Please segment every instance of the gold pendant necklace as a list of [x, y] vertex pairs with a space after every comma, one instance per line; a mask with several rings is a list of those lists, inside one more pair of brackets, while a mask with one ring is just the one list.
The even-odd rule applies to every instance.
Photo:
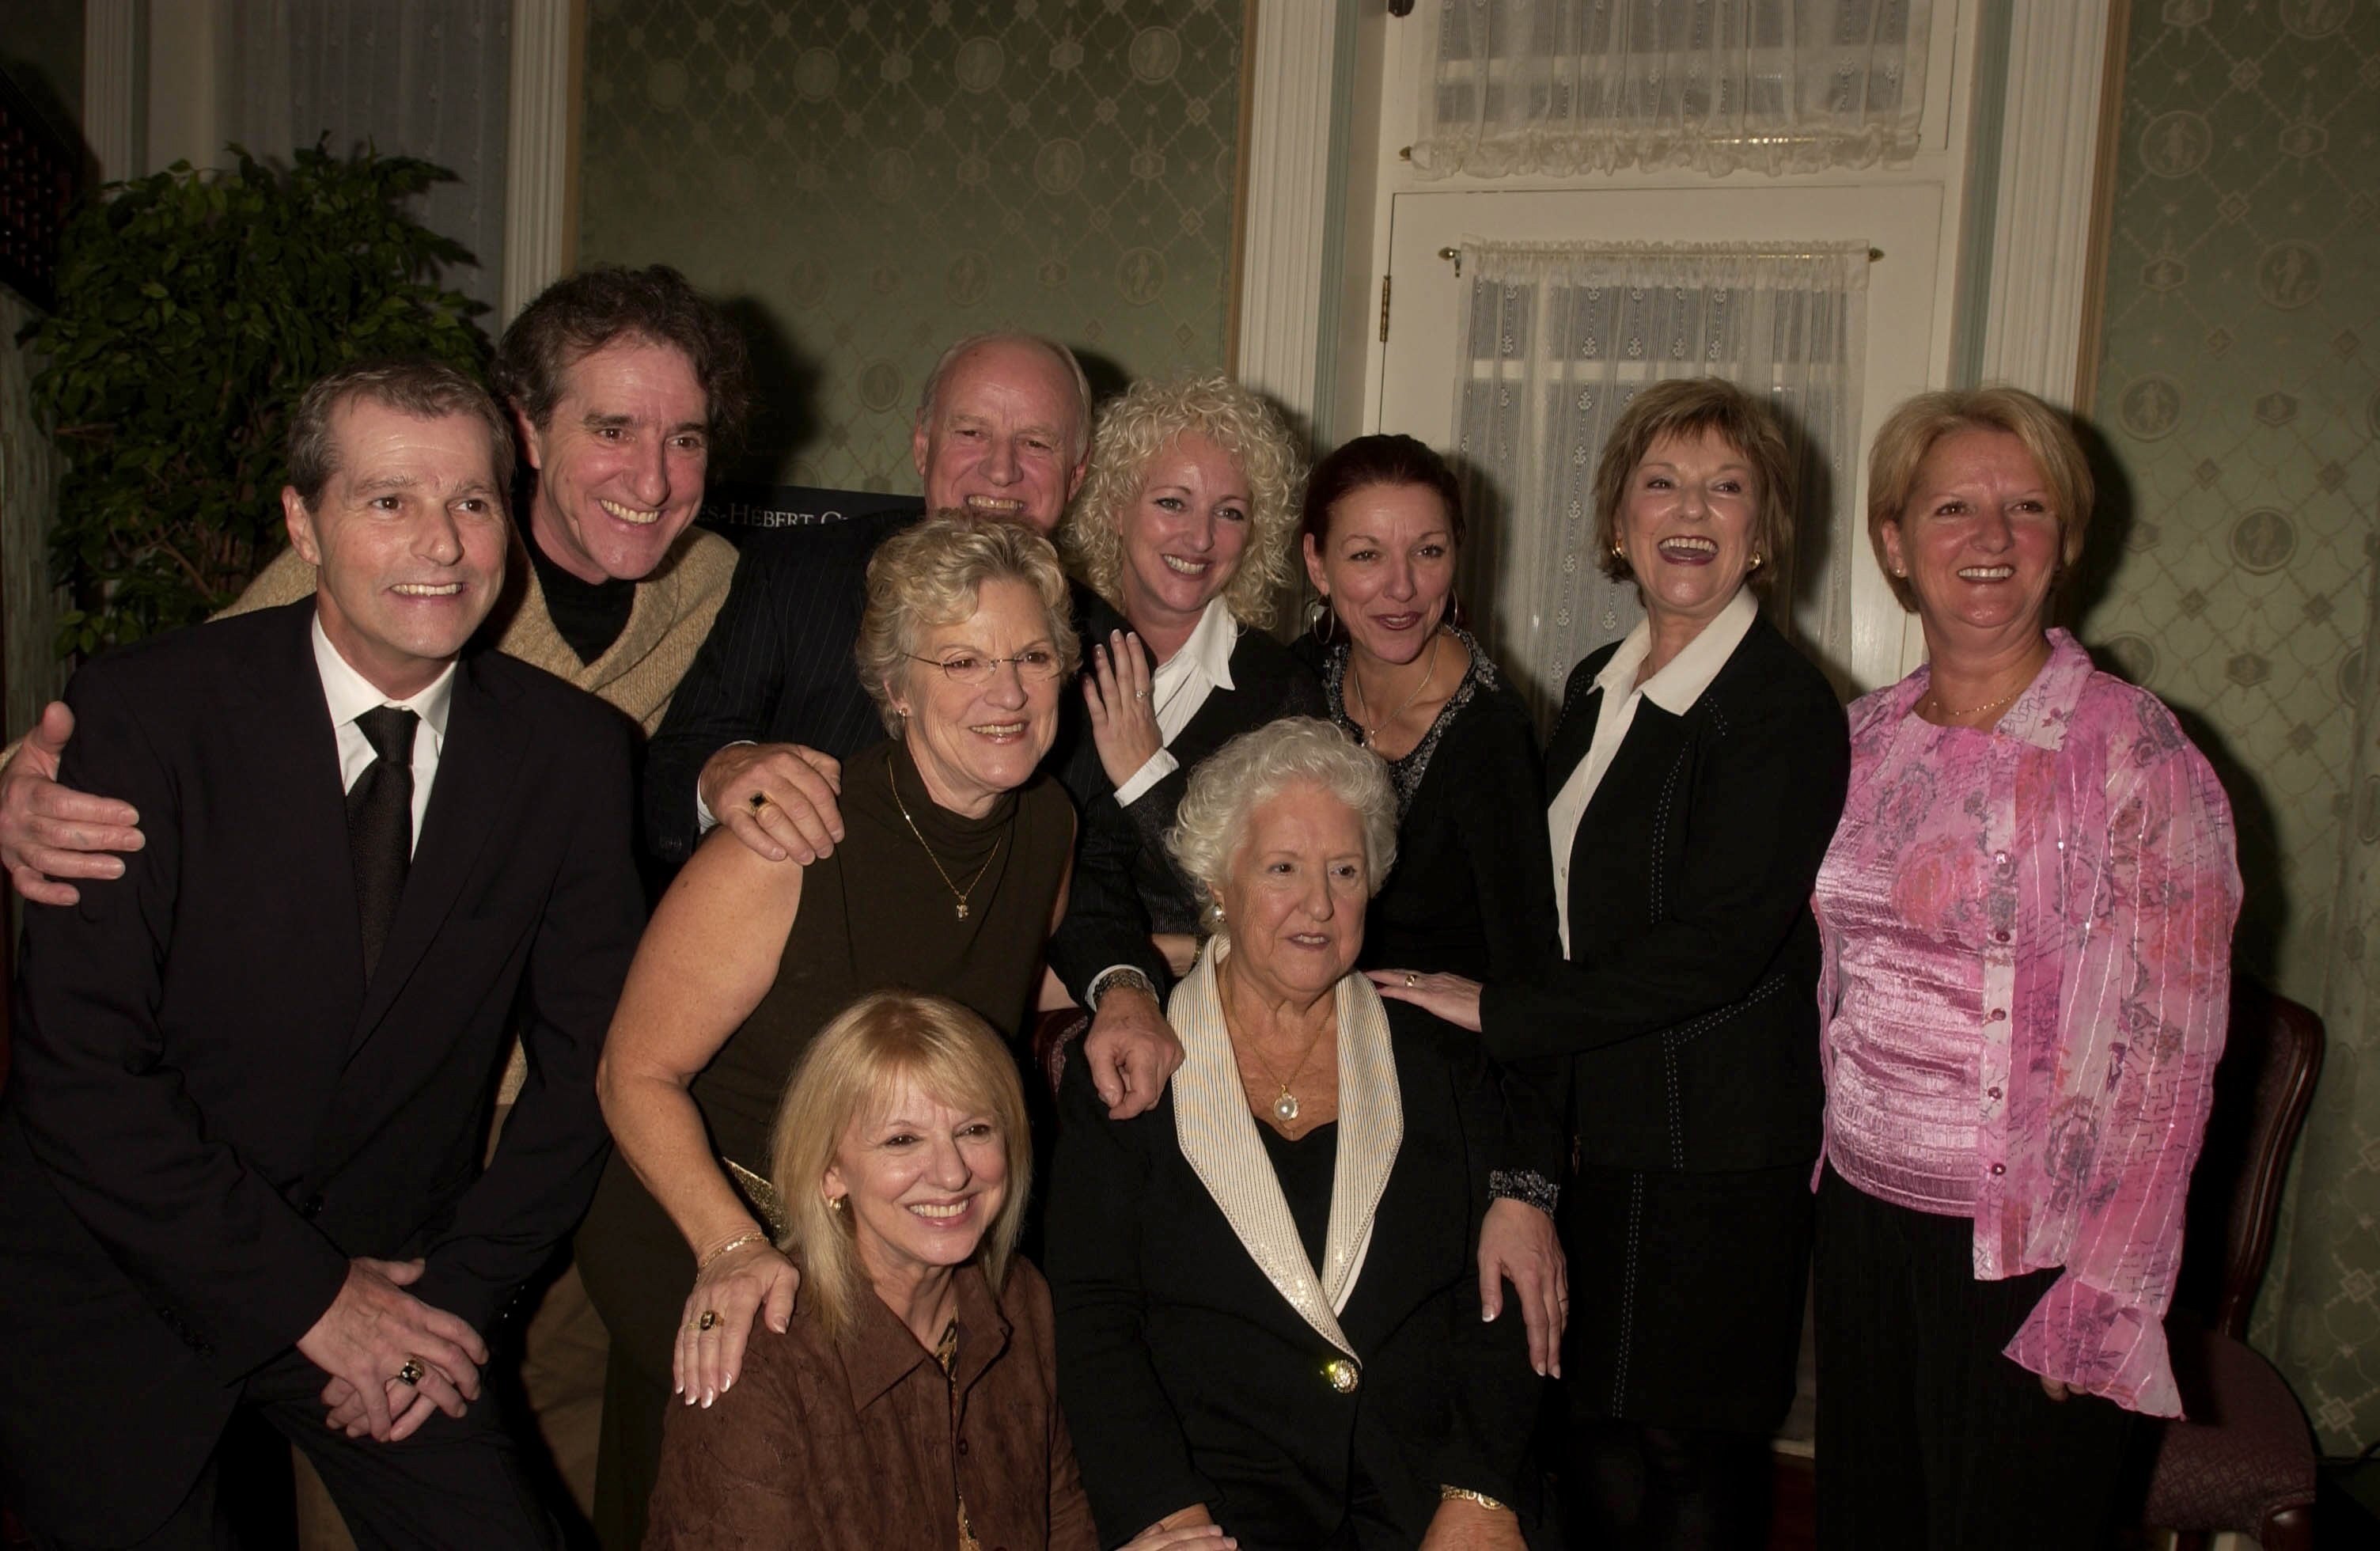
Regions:
[[[1423, 676], [1415, 688], [1389, 717], [1377, 725], [1367, 725], [1359, 720], [1357, 724], [1363, 729], [1363, 742], [1366, 747], [1377, 747], [1378, 735], [1381, 729], [1390, 726], [1416, 701], [1420, 694], [1432, 681], [1439, 643], [1443, 637], [1443, 630], [1433, 631]], [[1365, 692], [1351, 654], [1347, 673], [1354, 685], [1355, 697], [1363, 702], [1366, 712], [1369, 710], [1369, 697]]]
[[899, 811], [955, 901], [955, 918], [964, 921], [969, 917], [969, 898], [996, 856], [1004, 835], [995, 839], [993, 849], [964, 891], [958, 888], [917, 825], [900, 796], [893, 765], [888, 761], [888, 782]]

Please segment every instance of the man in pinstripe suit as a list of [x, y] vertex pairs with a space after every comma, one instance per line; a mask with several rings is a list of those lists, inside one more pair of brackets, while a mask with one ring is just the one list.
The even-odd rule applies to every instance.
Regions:
[[[930, 508], [1024, 523], [1048, 536], [1086, 475], [1090, 438], [1091, 394], [1079, 364], [1064, 345], [1033, 335], [1003, 331], [965, 338], [946, 350], [925, 383], [912, 435], [924, 503], [835, 523], [758, 532], [746, 541], [729, 598], [649, 749], [645, 798], [650, 843], [664, 860], [684, 860], [708, 828], [722, 823], [759, 854], [806, 863], [831, 850], [841, 832], [833, 801], [840, 760], [881, 738], [876, 713], [854, 669], [851, 652], [864, 602], [865, 566], [877, 543]], [[1101, 998], [1087, 1053], [1103, 1093], [1123, 1116], [1152, 1103], [1181, 1053], [1150, 987], [1117, 985]], [[1101, 639], [1123, 624], [1103, 601], [1078, 587], [1075, 604], [1087, 637]]]

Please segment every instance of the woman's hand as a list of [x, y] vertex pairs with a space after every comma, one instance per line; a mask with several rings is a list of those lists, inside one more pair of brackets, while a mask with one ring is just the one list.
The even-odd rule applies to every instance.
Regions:
[[674, 1388], [688, 1406], [698, 1402], [707, 1408], [735, 1383], [756, 1317], [764, 1315], [771, 1329], [782, 1335], [788, 1327], [800, 1276], [789, 1260], [763, 1238], [714, 1255], [698, 1272], [686, 1303], [674, 1350]]
[[2040, 1375], [2040, 1382], [2045, 1393], [2051, 1401], [2063, 1402], [2068, 1399], [2070, 1393], [2070, 1388], [2067, 1384]]
[[1104, 769], [1113, 786], [1122, 787], [1164, 746], [1151, 699], [1151, 676], [1147, 655], [1135, 633], [1114, 632], [1109, 645], [1093, 647], [1084, 686], [1094, 739]]
[[1203, 1503], [1167, 1515], [1136, 1535], [1121, 1551], [1158, 1551], [1171, 1547], [1197, 1547], [1204, 1551], [1235, 1551], [1238, 1543], [1215, 1524]]
[[1565, 1259], [1551, 1218], [1544, 1212], [1517, 1200], [1499, 1199], [1489, 1205], [1481, 1230], [1476, 1260], [1483, 1317], [1491, 1322], [1501, 1314], [1503, 1282], [1509, 1278], [1515, 1290], [1527, 1332], [1531, 1366], [1541, 1376], [1560, 1377], [1560, 1347], [1569, 1307]]
[[1517, 1515], [1510, 1509], [1490, 1509], [1466, 1498], [1451, 1498], [1441, 1502], [1426, 1531], [1419, 1551], [1526, 1551]]
[[1416, 1005], [1451, 1024], [1477, 1034], [1481, 1029], [1481, 983], [1451, 974], [1424, 974], [1404, 970], [1389, 969], [1366, 972], [1382, 996]]

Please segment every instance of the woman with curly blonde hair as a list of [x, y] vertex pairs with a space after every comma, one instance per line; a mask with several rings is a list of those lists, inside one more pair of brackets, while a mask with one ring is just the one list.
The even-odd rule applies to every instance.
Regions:
[[1287, 714], [1318, 714], [1323, 703], [1316, 678], [1266, 631], [1286, 583], [1304, 470], [1299, 449], [1270, 406], [1219, 372], [1136, 384], [1100, 413], [1087, 481], [1060, 534], [1074, 571], [1122, 613], [1126, 627], [1088, 644], [1085, 685], [1092, 737], [1078, 745], [1064, 782], [1084, 810], [1068, 914], [1050, 947], [1050, 963], [1078, 1003], [1093, 1008], [1102, 994], [1148, 995], [1153, 1020], [1166, 985], [1188, 971], [1197, 940], [1198, 893], [1170, 860], [1164, 843], [1192, 768], [1233, 737]]

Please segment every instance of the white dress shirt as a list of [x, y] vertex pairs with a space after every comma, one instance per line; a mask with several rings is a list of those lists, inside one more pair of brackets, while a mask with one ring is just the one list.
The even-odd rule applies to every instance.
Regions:
[[1585, 811], [1631, 727], [1639, 702], [1646, 697], [1672, 715], [1682, 716], [1696, 703], [1757, 619], [1758, 606], [1748, 586], [1741, 586], [1726, 606], [1676, 657], [1639, 685], [1635, 679], [1651, 648], [1649, 621], [1639, 621], [1594, 681], [1601, 696], [1595, 731], [1587, 754], [1566, 781], [1548, 807], [1548, 821], [1555, 876], [1558, 919], [1564, 955], [1571, 953], [1568, 880], [1576, 831]]
[[420, 720], [412, 745], [411, 844], [418, 845], [446, 732], [455, 669], [453, 663], [429, 686], [407, 699], [390, 700], [344, 660], [324, 632], [318, 613], [311, 625], [314, 652], [337, 743], [343, 791], [350, 791], [378, 756], [355, 721], [359, 715], [385, 704], [414, 711]]
[[[1199, 622], [1181, 648], [1153, 672], [1151, 686], [1152, 707], [1163, 744], [1170, 745], [1196, 716], [1214, 689], [1233, 690], [1229, 663], [1241, 628], [1219, 595], [1205, 607]], [[1127, 806], [1177, 768], [1179, 762], [1162, 746], [1115, 792], [1116, 801]]]

